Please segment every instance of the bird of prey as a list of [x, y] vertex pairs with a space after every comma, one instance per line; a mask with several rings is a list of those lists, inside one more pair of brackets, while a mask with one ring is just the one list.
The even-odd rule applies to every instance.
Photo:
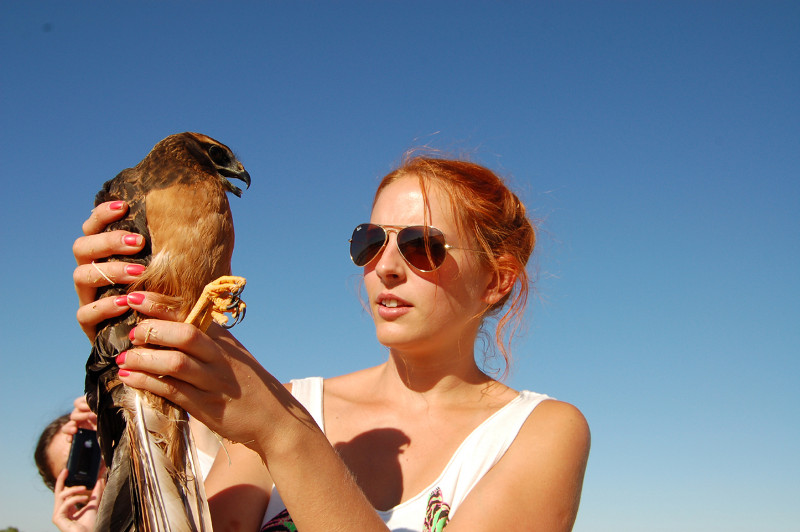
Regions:
[[[121, 229], [143, 235], [147, 244], [134, 256], [113, 256], [108, 259], [139, 263], [148, 266], [138, 280], [130, 285], [112, 284], [97, 290], [97, 299], [139, 290], [156, 292], [169, 297], [167, 305], [177, 310], [181, 317], [205, 331], [213, 318], [224, 326], [231, 326], [243, 318], [245, 307], [240, 298], [245, 279], [231, 276], [231, 260], [234, 244], [234, 226], [226, 192], [241, 196], [242, 191], [229, 180], [240, 179], [249, 187], [251, 177], [228, 147], [204, 134], [187, 132], [169, 136], [158, 143], [142, 161], [106, 182], [95, 198], [95, 205], [112, 200], [125, 200], [130, 207], [126, 217], [107, 226], [106, 231]], [[131, 309], [123, 315], [100, 323], [86, 367], [85, 389], [90, 406], [98, 415], [98, 437], [109, 472], [98, 515], [95, 531], [112, 532], [132, 530], [152, 532], [212, 530], [186, 412], [163, 398], [122, 385], [118, 377], [117, 355], [132, 347], [128, 333], [143, 317]]]

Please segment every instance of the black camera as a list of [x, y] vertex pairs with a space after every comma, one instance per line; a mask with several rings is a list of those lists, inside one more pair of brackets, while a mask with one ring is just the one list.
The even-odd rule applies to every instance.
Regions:
[[101, 452], [95, 431], [87, 429], [79, 429], [73, 439], [67, 464], [68, 474], [65, 484], [67, 486], [84, 486], [89, 490], [93, 489], [96, 482], [101, 462]]

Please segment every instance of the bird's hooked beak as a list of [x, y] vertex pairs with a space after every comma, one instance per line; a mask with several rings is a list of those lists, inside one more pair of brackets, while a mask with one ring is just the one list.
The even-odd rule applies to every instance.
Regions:
[[226, 189], [238, 197], [241, 197], [242, 193], [241, 189], [233, 184], [230, 180], [232, 178], [242, 180], [246, 185], [247, 190], [252, 182], [249, 174], [239, 162], [238, 171], [233, 171], [224, 169], [219, 172], [226, 178], [224, 180]]

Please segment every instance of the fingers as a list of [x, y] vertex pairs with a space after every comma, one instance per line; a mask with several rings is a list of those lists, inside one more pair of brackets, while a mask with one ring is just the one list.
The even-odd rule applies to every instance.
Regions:
[[[94, 430], [96, 430], [96, 426], [97, 418], [95, 413], [90, 410], [86, 401], [85, 397], [82, 396], [75, 400], [75, 408], [70, 414], [70, 422], [67, 424], [74, 423], [76, 427], [75, 431], [79, 428]], [[64, 431], [62, 427], [62, 432]]]
[[112, 255], [129, 255], [137, 253], [144, 247], [145, 242], [143, 236], [121, 230], [106, 232], [101, 232], [110, 223], [121, 218], [127, 213], [128, 207], [125, 202], [116, 201], [102, 204], [93, 209], [91, 216], [83, 225], [84, 236], [76, 239], [73, 245], [73, 251], [78, 267], [72, 275], [81, 306], [94, 299], [95, 288], [113, 283], [128, 284], [144, 271], [141, 266], [131, 265], [119, 262], [91, 264]]
[[[208, 404], [204, 394], [210, 392], [217, 396], [238, 395], [238, 385], [229, 366], [225, 361], [219, 345], [215, 341], [192, 325], [158, 320], [144, 320], [131, 331], [132, 342], [137, 348], [126, 351], [117, 358], [120, 379], [127, 385], [146, 390], [168, 399], [188, 409], [187, 405]], [[148, 345], [164, 346], [170, 349], [152, 349]]]
[[78, 425], [76, 421], [71, 418], [69, 421], [63, 424], [60, 430], [63, 434], [67, 435], [67, 439], [71, 444], [72, 438], [76, 433], [78, 429]]
[[144, 237], [135, 233], [119, 230], [84, 236], [77, 238], [73, 244], [73, 253], [78, 264], [84, 264], [113, 255], [130, 255], [134, 254], [142, 249], [144, 245]]
[[[89, 298], [90, 302], [83, 305], [77, 310], [76, 317], [78, 322], [84, 332], [90, 340], [94, 340], [95, 336], [95, 331], [97, 324], [107, 319], [121, 315], [129, 310], [128, 299], [126, 296], [113, 296], [93, 301], [93, 293]], [[82, 301], [85, 296], [81, 296], [79, 291], [79, 297]]]
[[[204, 414], [219, 417], [219, 397], [224, 397], [223, 403], [229, 401], [230, 394], [221, 393], [218, 389], [225, 386], [224, 381], [231, 381], [229, 377], [214, 382], [208, 375], [220, 376], [220, 372], [202, 368], [202, 364], [180, 352], [161, 350], [136, 349], [127, 352], [125, 362], [121, 364], [118, 375], [121, 381], [127, 385], [141, 390], [145, 390], [164, 398], [185, 409], [193, 416]], [[195, 411], [200, 406], [200, 412]]]
[[100, 204], [94, 208], [89, 218], [83, 223], [82, 230], [85, 235], [96, 234], [103, 230], [108, 224], [121, 218], [128, 212], [128, 205], [122, 201], [113, 201]]
[[99, 469], [98, 473], [98, 477], [95, 489], [96, 492], [97, 488], [97, 483], [100, 483], [102, 481], [103, 484], [100, 490], [101, 493], [105, 486], [105, 480], [106, 482], [108, 468], [103, 460], [101, 460]]
[[[117, 254], [132, 254], [141, 250], [145, 244], [143, 236], [121, 231], [115, 231], [96, 235], [81, 237], [74, 242], [73, 251], [78, 265], [73, 273], [73, 280], [80, 307], [93, 303], [96, 296], [96, 289], [101, 286], [116, 284], [129, 284], [136, 280], [145, 270], [144, 266], [117, 261], [101, 262], [95, 261]], [[93, 330], [94, 325], [105, 318], [91, 319], [92, 312], [85, 310], [79, 314], [79, 321], [85, 332]], [[112, 315], [119, 315], [122, 311]]]
[[74, 410], [70, 415], [70, 419], [75, 422], [79, 424], [88, 420], [95, 418], [95, 414], [93, 412], [89, 411], [78, 410]]
[[190, 324], [148, 319], [139, 323], [132, 331], [130, 336], [135, 347], [121, 354], [117, 359], [120, 380], [131, 387], [148, 391], [174, 402], [217, 433], [234, 441], [255, 442], [251, 423], [253, 412], [263, 406], [263, 396], [286, 391], [231, 334], [220, 327], [211, 326], [207, 335]]
[[77, 319], [81, 327], [90, 340], [94, 339], [96, 326], [103, 321], [123, 314], [130, 309], [136, 310], [144, 315], [163, 320], [176, 321], [181, 320], [178, 310], [172, 303], [170, 299], [162, 295], [149, 292], [134, 292], [126, 295], [112, 296], [87, 303], [79, 308], [76, 314]]
[[59, 493], [64, 489], [64, 484], [68, 475], [68, 470], [64, 467], [56, 478], [54, 490], [57, 497]]
[[102, 478], [98, 478], [95, 485], [94, 489], [92, 491], [92, 498], [99, 501], [104, 491], [106, 484], [106, 480], [104, 475]]
[[[208, 367], [212, 361], [218, 360], [216, 344], [204, 334], [191, 325], [155, 320], [147, 320], [137, 325], [131, 332], [134, 345], [138, 346], [119, 355], [116, 362], [120, 368], [119, 376], [126, 384], [147, 390], [180, 403], [177, 398], [185, 399], [194, 394], [189, 388], [205, 391], [212, 387], [224, 387], [225, 369], [213, 370]], [[157, 345], [179, 349], [153, 349], [147, 345]]]
[[64, 511], [66, 510], [79, 505], [83, 506], [88, 502], [92, 492], [87, 491], [85, 487], [81, 486], [72, 486], [64, 489], [61, 493], [59, 498], [61, 503], [59, 506], [62, 514], [67, 512]]
[[136, 280], [145, 270], [145, 266], [117, 261], [101, 262], [95, 262], [115, 254], [132, 254], [141, 250], [144, 246], [144, 238], [140, 235], [119, 231], [78, 238], [73, 245], [73, 250], [78, 265], [73, 273], [73, 280], [79, 299], [79, 305], [87, 305], [94, 300], [97, 287], [115, 284], [128, 284]]
[[102, 232], [108, 224], [125, 216], [128, 211], [128, 205], [122, 201], [105, 202], [94, 208], [90, 216], [83, 224], [82, 229], [85, 236], [77, 238], [73, 245], [73, 253], [78, 265], [72, 275], [80, 306], [77, 317], [81, 327], [90, 340], [94, 338], [95, 326], [105, 319], [121, 315], [127, 310], [127, 303], [119, 299], [111, 299], [95, 304], [96, 288], [113, 284], [129, 284], [144, 272], [144, 266], [117, 261], [97, 262], [114, 255], [133, 255], [144, 248], [145, 240], [141, 235], [120, 230], [107, 232]]
[[85, 395], [80, 395], [73, 401], [74, 411], [89, 411], [90, 409]]
[[64, 487], [63, 484], [66, 474], [64, 474], [60, 484], [56, 484], [52, 521], [60, 531], [89, 531], [94, 529], [98, 504], [105, 485], [104, 480], [98, 480], [94, 488], [91, 492], [82, 486]]
[[78, 496], [88, 498], [90, 494], [99, 496], [105, 488], [105, 479], [98, 478], [93, 489], [89, 490], [84, 486], [77, 485], [75, 486], [64, 486], [68, 475], [68, 469], [63, 469], [56, 479], [54, 490], [56, 501], [65, 501], [69, 498]]
[[151, 292], [136, 292], [128, 294], [126, 303], [130, 308], [139, 312], [149, 317], [161, 320], [165, 320], [175, 322], [182, 321], [177, 309], [169, 298], [162, 295]]
[[[187, 408], [187, 405], [205, 404], [207, 402], [202, 399], [204, 392], [188, 380], [192, 377], [185, 374], [178, 378], [168, 376], [164, 373], [152, 373], [146, 372], [141, 369], [134, 369], [145, 359], [149, 357], [149, 353], [132, 352], [128, 352], [129, 359], [137, 355], [141, 357], [138, 361], [134, 361], [128, 366], [119, 370], [119, 379], [127, 385], [141, 390], [145, 390], [167, 399], [180, 406]], [[156, 363], [147, 365], [160, 365]]]
[[122, 376], [131, 372], [145, 372], [162, 379], [168, 376], [174, 377], [194, 384], [198, 380], [197, 376], [201, 373], [201, 364], [198, 360], [179, 351], [160, 349], [152, 349], [143, 347], [127, 351], [117, 357], [117, 363], [121, 369]]
[[134, 346], [143, 346], [149, 344], [178, 349], [192, 354], [193, 357], [203, 362], [209, 362], [218, 351], [217, 344], [207, 335], [191, 324], [155, 319], [149, 319], [141, 322], [131, 331], [130, 338]]
[[[100, 262], [89, 261], [88, 263], [81, 264], [73, 271], [73, 281], [77, 288], [90, 289], [93, 294], [95, 288], [113, 284], [128, 284], [136, 280], [145, 270], [145, 266], [138, 264], [132, 264], [118, 261]], [[103, 258], [109, 255], [102, 255]]]

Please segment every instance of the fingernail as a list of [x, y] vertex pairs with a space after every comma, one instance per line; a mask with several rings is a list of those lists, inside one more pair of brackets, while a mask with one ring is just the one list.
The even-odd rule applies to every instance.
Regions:
[[129, 333], [129, 338], [132, 342], [135, 338], [135, 327], [131, 329]]
[[115, 306], [116, 305], [121, 307], [128, 306], [128, 298], [125, 296], [120, 296], [114, 299]]
[[120, 365], [124, 364], [126, 357], [127, 351], [122, 351], [115, 359], [116, 365]]
[[126, 245], [135, 246], [139, 245], [141, 236], [136, 234], [130, 234], [123, 237], [123, 241]]
[[145, 266], [137, 264], [131, 264], [127, 266], [126, 266], [125, 270], [129, 275], [133, 275], [136, 276], [140, 275], [144, 272], [145, 268]]
[[115, 201], [109, 204], [110, 211], [111, 210], [120, 210], [124, 207], [125, 203], [124, 201]]
[[118, 374], [121, 377], [125, 377], [131, 374], [130, 373], [128, 370], [123, 369], [119, 369]]
[[134, 292], [127, 295], [127, 302], [138, 305], [143, 303], [143, 302], [145, 298], [144, 294]]

